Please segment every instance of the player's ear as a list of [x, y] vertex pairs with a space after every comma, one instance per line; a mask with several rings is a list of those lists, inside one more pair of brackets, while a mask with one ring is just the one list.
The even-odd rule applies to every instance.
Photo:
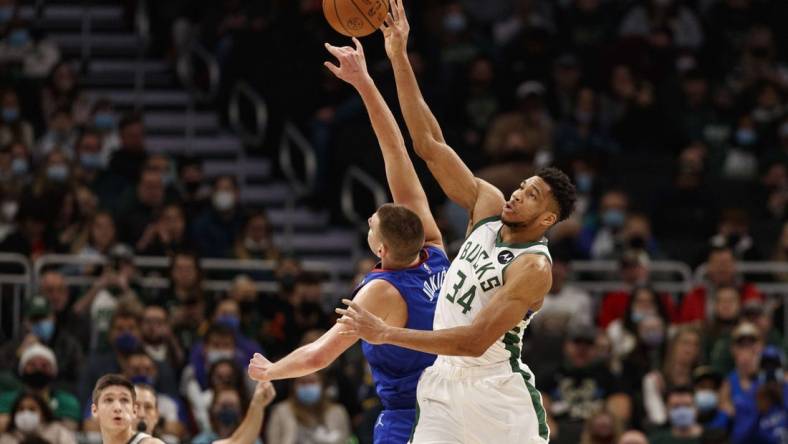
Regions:
[[547, 211], [542, 219], [542, 225], [546, 227], [549, 227], [554, 225], [558, 220], [557, 214], [551, 211]]
[[97, 406], [94, 401], [91, 404], [91, 413], [94, 418], [98, 417], [97, 416]]

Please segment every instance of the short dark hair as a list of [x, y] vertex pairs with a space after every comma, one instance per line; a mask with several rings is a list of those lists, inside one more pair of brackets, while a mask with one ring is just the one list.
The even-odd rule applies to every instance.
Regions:
[[233, 330], [229, 327], [223, 324], [214, 323], [209, 326], [204, 336], [203, 342], [207, 343], [211, 337], [215, 336], [226, 337], [231, 337], [235, 342], [235, 334]]
[[688, 385], [678, 385], [680, 386], [675, 386], [669, 389], [665, 398], [666, 402], [672, 395], [685, 395], [694, 396], [694, 390], [692, 386]]
[[[158, 399], [157, 392], [154, 387], [148, 384], [144, 383], [135, 383], [134, 386], [135, 390], [138, 389], [145, 390], [152, 393], [153, 395], [154, 401], [154, 405], [158, 410]], [[135, 398], [136, 398], [136, 393], [134, 394]]]
[[390, 203], [381, 206], [377, 211], [379, 222], [379, 231], [382, 239], [392, 251], [392, 255], [395, 260], [404, 260], [411, 259], [419, 253], [424, 244], [425, 236], [422, 221], [416, 213], [404, 206]]
[[33, 392], [26, 391], [20, 393], [13, 402], [10, 412], [11, 416], [11, 420], [9, 423], [7, 431], [12, 432], [16, 430], [16, 426], [13, 417], [18, 411], [22, 402], [27, 399], [32, 399], [38, 406], [41, 411], [41, 426], [49, 423], [55, 419], [52, 410], [47, 402], [39, 395]]
[[138, 112], [133, 111], [123, 115], [119, 122], [118, 129], [122, 130], [131, 125], [136, 124], [143, 124], [143, 119], [142, 114]]
[[129, 379], [120, 374], [107, 374], [98, 379], [92, 393], [92, 403], [97, 405], [102, 391], [111, 386], [119, 386], [127, 388], [131, 394], [132, 402], [136, 402], [136, 396], [134, 386]]
[[558, 222], [565, 220], [572, 214], [577, 199], [575, 186], [564, 172], [556, 168], [550, 167], [539, 169], [535, 175], [539, 177], [548, 184], [559, 208]]
[[115, 325], [118, 319], [133, 319], [138, 326], [140, 326], [142, 319], [142, 314], [136, 310], [126, 306], [121, 306], [114, 312], [110, 320], [110, 331]]

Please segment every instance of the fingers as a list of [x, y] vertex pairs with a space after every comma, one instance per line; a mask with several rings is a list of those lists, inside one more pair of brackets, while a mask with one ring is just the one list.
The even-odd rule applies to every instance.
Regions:
[[338, 77], [340, 72], [340, 68], [332, 63], [327, 61], [325, 63], [324, 61], [324, 66], [330, 70], [334, 75]]
[[392, 0], [392, 4], [390, 8], [390, 15], [396, 20], [400, 19], [399, 18], [399, 11], [396, 0]]
[[342, 303], [350, 307], [351, 311], [361, 312], [366, 311], [353, 301], [348, 299], [342, 299]]
[[352, 37], [352, 41], [354, 42], [356, 51], [361, 55], [365, 54], [364, 53], [363, 47], [360, 42], [356, 37]]
[[333, 55], [338, 58], [340, 58], [342, 54], [341, 48], [337, 47], [334, 46], [328, 43], [323, 44], [327, 50]]
[[395, 21], [393, 17], [391, 12], [389, 12], [386, 17], [384, 21], [384, 23], [387, 27], [391, 27], [394, 26]]

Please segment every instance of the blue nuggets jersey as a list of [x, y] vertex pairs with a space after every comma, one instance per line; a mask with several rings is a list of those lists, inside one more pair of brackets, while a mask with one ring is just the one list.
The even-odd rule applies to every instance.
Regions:
[[[384, 270], [379, 265], [366, 275], [356, 292], [369, 282], [378, 279], [385, 280], [395, 287], [407, 304], [408, 314], [406, 329], [432, 330], [434, 313], [442, 284], [450, 263], [445, 253], [441, 249], [434, 247], [425, 247], [422, 251], [422, 259], [418, 266], [400, 270]], [[416, 389], [419, 378], [423, 370], [434, 362], [436, 356], [391, 345], [372, 345], [362, 340], [362, 350], [370, 365], [377, 391], [385, 410], [414, 409], [416, 402]]]

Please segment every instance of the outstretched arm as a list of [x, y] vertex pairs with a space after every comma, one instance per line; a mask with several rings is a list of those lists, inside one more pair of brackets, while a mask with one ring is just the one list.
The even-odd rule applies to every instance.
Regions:
[[391, 61], [396, 82], [400, 106], [417, 154], [423, 159], [447, 196], [470, 213], [472, 223], [490, 216], [500, 214], [505, 200], [501, 192], [490, 184], [475, 177], [453, 149], [447, 145], [437, 120], [424, 100], [408, 58], [406, 46], [409, 32], [409, 27], [402, 0], [391, 0], [391, 12], [381, 29], [384, 35], [387, 54]]
[[254, 443], [259, 436], [263, 421], [265, 409], [273, 400], [276, 396], [276, 392], [273, 386], [270, 382], [258, 382], [244, 419], [230, 437], [214, 442], [214, 444], [247, 444]]
[[[248, 373], [251, 379], [258, 381], [267, 381], [294, 378], [310, 374], [327, 367], [340, 355], [358, 340], [356, 336], [340, 334], [346, 328], [340, 324], [336, 324], [318, 339], [314, 342], [300, 347], [273, 364], [257, 352], [250, 362]], [[390, 316], [398, 310], [407, 310], [405, 303], [397, 290], [390, 283], [380, 280], [374, 280], [362, 288], [355, 296], [354, 303], [368, 311], [375, 314], [376, 318], [385, 323]]]
[[[499, 289], [493, 298], [474, 318], [470, 325], [439, 330], [427, 331], [390, 327], [372, 314], [348, 300], [342, 301], [349, 305], [349, 309], [337, 309], [338, 313], [344, 316], [337, 321], [346, 327], [342, 334], [347, 335], [357, 335], [373, 344], [386, 343], [427, 353], [449, 356], [481, 356], [492, 344], [517, 325], [523, 318], [529, 309], [540, 303], [551, 286], [552, 281], [549, 262], [545, 257], [538, 255], [526, 255], [518, 259], [507, 268], [505, 284]], [[460, 294], [468, 290], [460, 288]]]
[[415, 212], [421, 219], [425, 233], [425, 242], [442, 247], [442, 237], [429, 207], [428, 201], [407, 151], [400, 129], [392, 113], [368, 72], [362, 44], [354, 37], [355, 48], [345, 47], [335, 47], [326, 43], [327, 50], [340, 62], [338, 67], [328, 61], [324, 64], [336, 76], [352, 85], [359, 93], [365, 105], [382, 152], [385, 164], [387, 181], [395, 203], [403, 205]]

